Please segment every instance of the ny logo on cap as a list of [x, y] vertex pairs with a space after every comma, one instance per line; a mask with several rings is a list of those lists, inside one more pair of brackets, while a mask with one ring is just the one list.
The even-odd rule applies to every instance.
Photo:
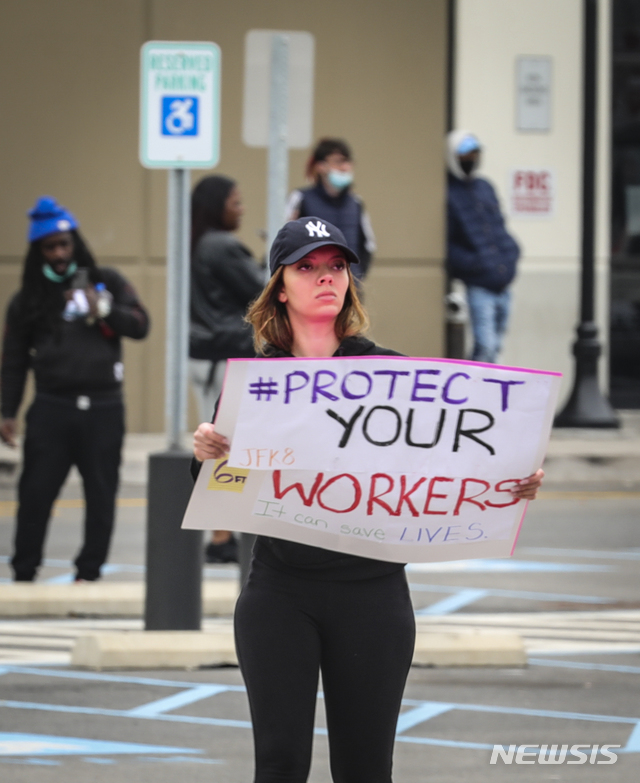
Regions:
[[315, 225], [310, 221], [304, 226], [308, 231], [310, 237], [316, 236], [319, 238], [326, 237], [330, 237], [330, 233], [326, 230], [326, 225], [317, 220]]

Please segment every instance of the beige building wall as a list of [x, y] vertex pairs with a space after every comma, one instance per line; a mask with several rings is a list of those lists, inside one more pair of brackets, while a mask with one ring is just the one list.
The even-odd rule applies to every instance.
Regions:
[[[265, 251], [258, 233], [265, 225], [266, 151], [244, 147], [241, 138], [244, 38], [249, 29], [307, 30], [316, 37], [315, 136], [338, 135], [347, 138], [355, 150], [358, 188], [371, 214], [379, 248], [366, 292], [375, 340], [412, 355], [442, 355], [442, 281], [444, 187], [441, 148], [445, 110], [446, 0], [368, 0], [326, 0], [321, 6], [309, 0], [237, 0], [233, 3], [208, 0], [3, 0], [0, 30], [0, 68], [13, 75], [3, 83], [5, 109], [0, 127], [0, 159], [4, 176], [0, 200], [0, 308], [18, 285], [25, 248], [26, 212], [40, 194], [52, 194], [75, 213], [100, 264], [117, 266], [135, 285], [152, 314], [152, 335], [143, 343], [126, 342], [125, 370], [129, 431], [159, 431], [163, 429], [166, 196], [166, 172], [144, 170], [137, 161], [139, 50], [145, 40], [212, 40], [222, 49], [222, 113], [221, 162], [215, 171], [237, 178], [245, 199], [246, 213], [240, 237], [259, 256]], [[290, 153], [290, 187], [301, 186], [307, 150]], [[207, 172], [194, 171], [193, 182]]]
[[[583, 26], [581, 0], [457, 0], [455, 107], [455, 124], [476, 132], [484, 146], [481, 174], [494, 184], [503, 207], [507, 207], [509, 174], [514, 168], [552, 169], [556, 177], [556, 205], [554, 217], [542, 219], [508, 218], [508, 226], [524, 250], [514, 288], [512, 316], [502, 359], [505, 364], [560, 371], [564, 374], [560, 401], [564, 402], [573, 382], [572, 346], [579, 317], [580, 242], [581, 236]], [[599, 0], [599, 96], [596, 251], [597, 275], [596, 317], [605, 351], [601, 366], [602, 380], [606, 381], [606, 348], [608, 337], [609, 196], [610, 34], [610, 0]], [[516, 60], [518, 56], [548, 56], [552, 59], [551, 128], [550, 132], [516, 130]]]

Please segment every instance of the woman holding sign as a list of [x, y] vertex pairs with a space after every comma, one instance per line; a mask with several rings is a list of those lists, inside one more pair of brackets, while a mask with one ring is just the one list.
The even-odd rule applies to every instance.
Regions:
[[[315, 708], [320, 670], [322, 675], [333, 781], [341, 783], [391, 783], [393, 743], [402, 696], [413, 653], [415, 632], [414, 617], [403, 565], [339, 553], [289, 541], [259, 536], [255, 545], [251, 570], [235, 611], [236, 650], [249, 697], [254, 733], [256, 766], [255, 783], [305, 783], [311, 763]], [[259, 355], [268, 358], [399, 355], [362, 337], [368, 319], [359, 301], [350, 267], [359, 261], [337, 228], [316, 218], [303, 218], [287, 223], [277, 235], [270, 252], [271, 281], [248, 311]], [[224, 456], [230, 443], [216, 431], [213, 424], [202, 423], [194, 435], [194, 455], [200, 461]], [[515, 496], [533, 500], [542, 480], [541, 470], [515, 488]]]

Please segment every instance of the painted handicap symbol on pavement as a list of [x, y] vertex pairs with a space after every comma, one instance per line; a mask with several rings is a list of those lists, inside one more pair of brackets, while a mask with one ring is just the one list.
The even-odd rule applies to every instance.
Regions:
[[162, 96], [161, 123], [161, 132], [163, 136], [197, 136], [199, 121], [199, 100], [197, 96]]

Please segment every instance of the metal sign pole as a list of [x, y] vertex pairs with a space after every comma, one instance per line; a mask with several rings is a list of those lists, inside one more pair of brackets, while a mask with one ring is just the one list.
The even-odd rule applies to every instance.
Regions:
[[[182, 530], [181, 524], [193, 487], [190, 471], [191, 452], [182, 448], [182, 438], [187, 426], [190, 272], [190, 168], [212, 168], [218, 164], [220, 141], [220, 77], [221, 53], [218, 45], [211, 42], [175, 41], [148, 41], [141, 46], [140, 91], [140, 162], [147, 168], [168, 170], [166, 358], [165, 381], [165, 420], [168, 450], [150, 455], [148, 463], [145, 628], [149, 630], [200, 630], [202, 608], [202, 531]], [[181, 80], [195, 87], [180, 88]], [[181, 74], [176, 78], [176, 62]]]
[[167, 327], [166, 350], [166, 390], [165, 413], [169, 449], [180, 449], [182, 436], [186, 429], [188, 332], [189, 326], [189, 288], [190, 280], [189, 257], [190, 213], [189, 205], [190, 173], [188, 169], [171, 169], [168, 173], [167, 278]]
[[288, 116], [288, 86], [289, 38], [283, 34], [273, 34], [272, 38], [271, 59], [269, 130], [268, 165], [268, 204], [267, 209], [268, 251], [278, 231], [282, 227], [287, 193], [288, 177], [288, 146], [287, 142]]
[[199, 630], [201, 626], [202, 587], [202, 532], [181, 530], [180, 525], [194, 485], [189, 470], [192, 454], [182, 448], [181, 439], [186, 429], [190, 270], [189, 250], [190, 230], [190, 177], [188, 169], [170, 169], [168, 173], [167, 282], [166, 371], [166, 421], [168, 440], [168, 451], [152, 454], [149, 459], [145, 625], [146, 630]]
[[[270, 83], [268, 167], [267, 183], [267, 257], [276, 234], [283, 224], [288, 182], [288, 98], [289, 38], [286, 34], [274, 33], [271, 38]], [[240, 540], [240, 583], [244, 584], [249, 573], [251, 553], [255, 539], [255, 535], [243, 533]]]

